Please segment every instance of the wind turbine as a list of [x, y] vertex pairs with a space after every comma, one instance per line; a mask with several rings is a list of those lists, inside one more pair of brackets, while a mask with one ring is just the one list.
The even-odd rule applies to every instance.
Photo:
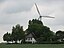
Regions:
[[43, 17], [51, 18], [55, 18], [56, 17], [46, 16], [41, 16], [41, 15], [38, 8], [36, 2], [35, 4], [36, 8], [39, 15], [38, 21], [39, 19], [41, 22], [42, 18]]

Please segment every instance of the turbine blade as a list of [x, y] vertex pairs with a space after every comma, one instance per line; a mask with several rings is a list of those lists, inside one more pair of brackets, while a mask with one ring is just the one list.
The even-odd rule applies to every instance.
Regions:
[[36, 2], [35, 4], [36, 8], [39, 15], [41, 16], [41, 15], [38, 8]]
[[44, 17], [50, 18], [54, 18], [56, 17], [46, 16], [41, 16]]

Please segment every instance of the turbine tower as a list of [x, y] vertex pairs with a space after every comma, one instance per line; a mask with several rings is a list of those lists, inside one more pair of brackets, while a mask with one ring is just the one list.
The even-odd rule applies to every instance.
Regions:
[[39, 15], [38, 21], [39, 19], [41, 22], [42, 18], [43, 17], [51, 18], [55, 18], [56, 17], [46, 16], [42, 16], [39, 11], [37, 4], [35, 3], [36, 8]]

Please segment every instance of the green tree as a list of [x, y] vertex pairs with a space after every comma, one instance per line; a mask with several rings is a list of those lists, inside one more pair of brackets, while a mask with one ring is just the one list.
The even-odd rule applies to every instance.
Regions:
[[[27, 31], [28, 29], [28, 32], [33, 32], [35, 34], [36, 38], [36, 40], [40, 41], [42, 39], [43, 39], [42, 42], [43, 40], [46, 41], [51, 41], [51, 39], [54, 34], [50, 29], [49, 27], [43, 25], [42, 21], [36, 20], [38, 19], [34, 19], [31, 21], [30, 19], [29, 23]], [[41, 39], [39, 39], [39, 38], [40, 38]]]
[[15, 41], [16, 44], [18, 40], [19, 41], [23, 39], [24, 35], [23, 27], [18, 24], [14, 27], [13, 27], [12, 31], [13, 41]]
[[64, 35], [64, 31], [60, 31], [60, 30], [56, 32], [56, 37], [57, 41], [59, 38], [62, 42], [63, 41]]
[[5, 42], [6, 40], [8, 44], [10, 40], [11, 42], [11, 34], [7, 32], [7, 33], [4, 34], [3, 39]]

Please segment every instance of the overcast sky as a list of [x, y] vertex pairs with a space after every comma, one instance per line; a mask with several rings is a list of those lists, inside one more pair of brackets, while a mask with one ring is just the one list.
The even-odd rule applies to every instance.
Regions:
[[14, 25], [19, 24], [22, 26], [23, 26], [24, 29], [26, 29], [28, 25], [28, 21], [33, 19], [34, 18], [35, 19], [36, 17], [36, 19], [40, 16], [38, 14], [35, 6], [34, 3], [37, 3], [38, 7], [40, 11], [41, 15], [45, 16], [48, 15], [56, 17], [53, 19], [46, 18], [42, 18], [42, 21], [44, 25], [50, 27], [51, 30], [55, 32], [58, 30], [63, 30], [64, 32], [64, 0], [0, 0], [0, 42], [4, 41], [2, 40], [3, 34], [7, 32], [11, 32], [12, 28], [12, 26], [16, 26]]

